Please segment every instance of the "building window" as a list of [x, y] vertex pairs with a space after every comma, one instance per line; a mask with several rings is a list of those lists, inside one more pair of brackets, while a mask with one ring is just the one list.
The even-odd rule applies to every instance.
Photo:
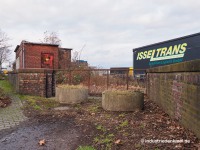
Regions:
[[41, 56], [41, 68], [46, 68], [53, 69], [53, 65], [54, 55], [51, 53], [42, 53]]

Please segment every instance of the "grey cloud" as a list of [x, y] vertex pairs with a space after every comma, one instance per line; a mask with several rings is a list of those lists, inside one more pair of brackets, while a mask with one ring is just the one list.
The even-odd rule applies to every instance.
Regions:
[[0, 28], [6, 32], [11, 36], [13, 45], [19, 44], [21, 40], [25, 39], [31, 41], [38, 41], [42, 39], [43, 33], [46, 30], [58, 32], [62, 41], [63, 47], [69, 47], [79, 51], [84, 44], [86, 44], [82, 54], [82, 59], [87, 59], [91, 65], [97, 65], [105, 67], [114, 66], [132, 66], [132, 49], [144, 45], [194, 33], [199, 31], [200, 20], [199, 18], [200, 8], [199, 10], [200, 1], [196, 0], [161, 0], [139, 0], [141, 1], [135, 0], [130, 1], [124, 0], [103, 0], [99, 1], [83, 0], [19, 0], [7, 0], [5, 1], [0, 1], [0, 14], [1, 24]]

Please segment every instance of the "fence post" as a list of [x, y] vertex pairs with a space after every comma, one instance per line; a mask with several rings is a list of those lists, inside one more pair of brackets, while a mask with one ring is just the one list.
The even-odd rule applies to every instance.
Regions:
[[71, 68], [69, 71], [69, 83], [71, 86]]
[[107, 91], [109, 87], [109, 70], [107, 70]]
[[55, 94], [56, 90], [56, 72], [57, 71], [53, 70], [52, 75], [52, 96], [55, 97], [55, 96], [56, 92]]
[[90, 75], [91, 75], [90, 70], [88, 70], [89, 74], [88, 79], [88, 89], [90, 94], [90, 81], [91, 83], [90, 78], [91, 78]]
[[127, 88], [126, 88], [128, 91], [129, 87], [129, 76], [128, 75], [129, 71], [127, 70], [126, 76], [126, 80]]
[[47, 99], [48, 97], [48, 74], [46, 70], [44, 71], [45, 77], [45, 95]]

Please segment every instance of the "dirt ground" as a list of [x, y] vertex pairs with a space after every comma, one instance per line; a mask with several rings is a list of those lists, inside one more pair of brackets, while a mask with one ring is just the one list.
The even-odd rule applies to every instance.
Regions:
[[11, 103], [11, 99], [5, 94], [1, 88], [0, 89], [0, 107], [2, 107], [2, 108], [6, 107]]
[[0, 98], [0, 107], [2, 107], [3, 108], [8, 106], [11, 102], [10, 98], [6, 97], [4, 98]]
[[[67, 110], [56, 110], [52, 108], [46, 111], [38, 111], [30, 110], [27, 106], [24, 112], [29, 118], [29, 121], [21, 124], [17, 127], [12, 129], [0, 131], [0, 146], [1, 150], [12, 150], [13, 148], [25, 150], [29, 149], [48, 150], [75, 150], [80, 146], [84, 146], [88, 145], [93, 147], [98, 150], [104, 150], [108, 149], [117, 150], [124, 150], [149, 149], [160, 150], [167, 149], [165, 150], [174, 149], [196, 149], [200, 148], [200, 142], [192, 132], [179, 125], [175, 120], [170, 119], [168, 115], [165, 113], [154, 103], [145, 98], [145, 105], [144, 110], [133, 112], [108, 112], [103, 110], [101, 106], [101, 99], [91, 98], [88, 102], [82, 104], [62, 106]], [[44, 139], [46, 143], [41, 147], [38, 142]], [[151, 140], [157, 140], [153, 144]], [[164, 141], [164, 143], [158, 140]]]

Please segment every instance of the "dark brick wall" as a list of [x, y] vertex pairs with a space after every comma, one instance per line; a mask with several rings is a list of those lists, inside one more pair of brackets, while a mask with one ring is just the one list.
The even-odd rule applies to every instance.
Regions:
[[19, 93], [22, 94], [35, 95], [40, 96], [44, 96], [46, 95], [45, 86], [45, 73], [19, 73], [18, 78], [19, 76]]
[[194, 132], [200, 139], [200, 60], [193, 61], [176, 64], [160, 67], [149, 69], [147, 75], [147, 93], [150, 99], [154, 101], [162, 107], [166, 113], [167, 113], [173, 118], [178, 120], [182, 124], [186, 127], [194, 131]]
[[59, 52], [58, 56], [59, 60], [59, 69], [68, 69], [70, 67], [71, 63], [71, 49], [59, 48]]
[[26, 43], [25, 46], [25, 68], [41, 68], [41, 53], [52, 53], [54, 56], [53, 65], [53, 69], [58, 69], [58, 46], [43, 45], [39, 45]]
[[52, 82], [53, 70], [41, 69], [20, 69], [16, 71], [9, 73], [9, 81], [11, 82], [18, 93], [23, 94], [39, 96], [46, 97], [51, 97], [55, 95], [55, 90], [52, 88], [55, 88], [55, 85], [52, 84], [55, 82]]

